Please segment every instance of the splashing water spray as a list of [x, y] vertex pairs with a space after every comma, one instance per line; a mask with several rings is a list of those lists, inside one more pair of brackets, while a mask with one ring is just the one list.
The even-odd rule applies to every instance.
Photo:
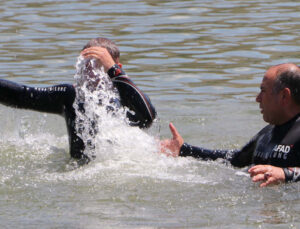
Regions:
[[79, 56], [76, 66], [76, 73], [75, 78], [77, 83], [76, 90], [76, 98], [73, 106], [74, 106], [77, 115], [76, 122], [76, 129], [85, 144], [85, 153], [88, 157], [102, 160], [114, 158], [127, 157], [133, 154], [135, 159], [141, 155], [145, 156], [145, 153], [149, 152], [153, 153], [158, 151], [158, 142], [154, 137], [149, 135], [137, 127], [130, 127], [128, 119], [126, 117], [127, 108], [120, 106], [120, 100], [118, 92], [113, 86], [111, 79], [104, 71], [103, 67], [98, 67], [98, 61], [94, 59], [85, 59]]

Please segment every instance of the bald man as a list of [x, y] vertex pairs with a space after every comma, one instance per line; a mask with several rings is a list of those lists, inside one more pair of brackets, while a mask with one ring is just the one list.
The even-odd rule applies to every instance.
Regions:
[[264, 75], [260, 88], [260, 92], [255, 99], [259, 104], [263, 118], [269, 125], [266, 126], [243, 147], [239, 150], [211, 150], [193, 146], [186, 144], [172, 123], [170, 123], [170, 128], [173, 138], [165, 140], [161, 142], [162, 152], [171, 151], [173, 156], [191, 156], [196, 158], [209, 159], [214, 160], [218, 158], [222, 158], [230, 162], [232, 165], [237, 167], [252, 166], [248, 171], [254, 182], [261, 182], [261, 187], [282, 182], [296, 181], [300, 181], [300, 149], [300, 69], [296, 64], [289, 63], [272, 66]]

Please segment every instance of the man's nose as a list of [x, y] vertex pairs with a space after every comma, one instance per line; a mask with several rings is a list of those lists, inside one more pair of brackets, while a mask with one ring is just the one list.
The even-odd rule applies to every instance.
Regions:
[[261, 93], [258, 93], [256, 97], [256, 102], [260, 103], [261, 101]]

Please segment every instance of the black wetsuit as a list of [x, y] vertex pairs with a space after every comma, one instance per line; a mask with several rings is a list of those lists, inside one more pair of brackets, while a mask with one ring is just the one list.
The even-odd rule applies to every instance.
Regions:
[[[70, 153], [72, 157], [77, 159], [88, 158], [84, 153], [85, 146], [83, 140], [78, 135], [76, 131], [76, 114], [73, 105], [76, 95], [76, 90], [74, 86], [69, 84], [62, 84], [49, 87], [31, 87], [0, 79], [0, 103], [17, 108], [29, 109], [37, 111], [62, 115], [66, 121], [69, 138], [70, 149]], [[115, 64], [108, 72], [108, 74], [112, 80], [114, 87], [118, 90], [120, 97], [120, 101], [122, 105], [127, 107], [135, 113], [133, 114], [130, 112], [127, 113], [127, 117], [133, 124], [142, 128], [146, 128], [150, 126], [156, 115], [156, 112], [149, 99], [125, 74], [123, 70]]]
[[264, 128], [243, 147], [239, 150], [211, 150], [193, 146], [184, 143], [180, 150], [180, 156], [191, 156], [196, 158], [209, 159], [214, 160], [218, 158], [222, 158], [228, 160], [233, 166], [240, 167], [251, 165], [266, 164], [284, 168], [287, 182], [291, 180], [296, 181], [300, 181], [299, 170], [296, 169], [292, 171], [287, 169], [287, 167], [300, 167], [300, 114], [284, 124], [276, 126], [272, 125], [269, 125]]

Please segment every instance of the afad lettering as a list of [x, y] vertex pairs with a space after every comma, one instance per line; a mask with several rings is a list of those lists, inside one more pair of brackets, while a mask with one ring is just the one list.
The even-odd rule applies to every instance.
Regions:
[[276, 145], [273, 150], [273, 151], [283, 153], [289, 153], [293, 145], [289, 146], [290, 145]]
[[285, 160], [287, 159], [287, 156], [293, 146], [294, 145], [276, 145], [273, 150], [273, 152], [272, 157], [275, 158], [281, 159], [281, 158]]

